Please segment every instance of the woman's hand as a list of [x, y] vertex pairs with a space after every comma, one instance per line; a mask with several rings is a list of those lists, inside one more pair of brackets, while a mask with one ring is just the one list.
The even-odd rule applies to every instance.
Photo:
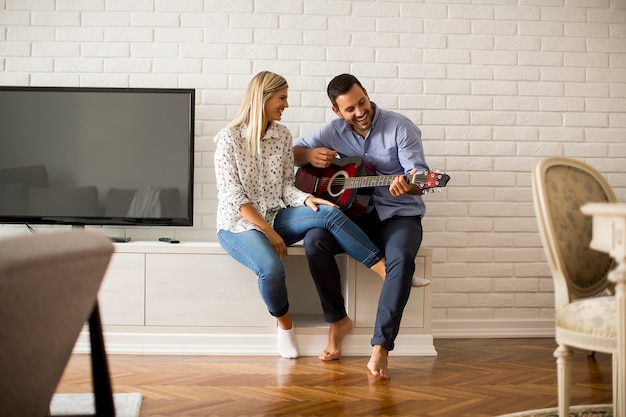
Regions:
[[282, 238], [273, 228], [256, 210], [249, 202], [240, 207], [240, 212], [243, 217], [250, 222], [258, 227], [266, 236], [271, 246], [278, 256], [282, 259], [287, 255], [287, 246]]
[[307, 198], [304, 202], [305, 205], [309, 207], [314, 211], [317, 211], [318, 209], [317, 205], [321, 204], [331, 206], [336, 208], [340, 207], [330, 201], [320, 198], [311, 196]]
[[280, 259], [284, 259], [287, 255], [287, 247], [284, 241], [281, 237], [275, 230], [271, 228], [264, 232], [270, 244]]

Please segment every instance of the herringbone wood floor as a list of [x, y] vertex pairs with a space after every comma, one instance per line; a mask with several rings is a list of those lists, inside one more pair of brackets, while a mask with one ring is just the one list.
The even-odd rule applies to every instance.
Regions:
[[[242, 357], [228, 356], [150, 356], [108, 355], [115, 392], [141, 392], [143, 396], [141, 417], [228, 416], [393, 416], [489, 417], [529, 409], [553, 407], [557, 405], [555, 361], [552, 355], [555, 345], [553, 338], [539, 339], [495, 339], [435, 340], [438, 357], [390, 357], [391, 382], [371, 381], [366, 370], [367, 357], [348, 357], [332, 362], [320, 362], [316, 357], [303, 357], [293, 361], [269, 356]], [[595, 358], [587, 358], [586, 352], [576, 350], [572, 392], [572, 404], [611, 403], [611, 356], [597, 352]], [[57, 392], [91, 392], [88, 355], [73, 355]]]

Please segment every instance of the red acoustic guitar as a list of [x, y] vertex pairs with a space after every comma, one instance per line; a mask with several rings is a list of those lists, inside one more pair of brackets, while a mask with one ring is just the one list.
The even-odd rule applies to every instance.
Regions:
[[[372, 175], [373, 169], [362, 161], [358, 156], [338, 159], [326, 168], [316, 168], [308, 164], [298, 169], [295, 179], [295, 184], [298, 188], [315, 196], [329, 200], [338, 205], [342, 210], [358, 216], [362, 215], [369, 202], [374, 187], [391, 185], [397, 175], [380, 176]], [[432, 171], [428, 171], [405, 176], [406, 181], [410, 184], [415, 184], [425, 190], [433, 189], [437, 187], [445, 187], [450, 178], [448, 175]]]

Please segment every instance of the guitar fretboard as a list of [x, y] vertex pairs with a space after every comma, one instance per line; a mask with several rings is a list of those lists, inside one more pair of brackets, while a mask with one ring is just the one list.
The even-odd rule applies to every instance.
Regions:
[[[331, 186], [340, 186], [345, 189], [350, 189], [372, 187], [391, 185], [397, 176], [396, 174], [391, 176], [367, 176], [347, 178], [335, 178], [332, 182]], [[406, 181], [411, 184], [423, 184], [430, 178], [426, 175], [414, 174], [416, 175], [404, 175]]]

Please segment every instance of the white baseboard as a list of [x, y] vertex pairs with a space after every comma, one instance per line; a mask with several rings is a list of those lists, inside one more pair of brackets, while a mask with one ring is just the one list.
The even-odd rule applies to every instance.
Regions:
[[432, 320], [432, 333], [435, 338], [533, 338], [554, 337], [555, 333], [555, 323], [553, 319], [537, 319], [535, 320]]
[[[176, 355], [277, 355], [276, 335], [272, 330], [225, 329], [221, 332], [199, 328], [154, 328], [117, 326], [113, 328], [105, 328], [105, 337], [107, 354], [153, 354]], [[400, 332], [392, 354], [399, 356], [437, 356], [434, 339], [441, 338], [521, 338], [554, 337], [554, 320], [543, 319], [530, 321], [526, 320], [450, 320], [432, 321], [432, 334], [413, 334]], [[296, 328], [296, 334], [301, 356], [317, 356], [327, 346], [327, 328]], [[372, 335], [356, 329], [343, 340], [343, 356], [369, 356], [371, 352], [370, 340]], [[75, 353], [86, 353], [90, 351], [88, 330], [84, 329], [80, 336], [75, 347]]]
[[[139, 331], [135, 332], [105, 331], [106, 350], [108, 354], [147, 354], [182, 355], [277, 355], [277, 339], [276, 334], [272, 332], [255, 334], [249, 333], [199, 333], [192, 331], [188, 333], [178, 332], [167, 333]], [[432, 335], [400, 335], [397, 340], [396, 347], [392, 354], [404, 356], [436, 356]], [[296, 333], [300, 356], [318, 356], [327, 345], [327, 333], [314, 334], [305, 332]], [[344, 340], [342, 352], [344, 356], [367, 356], [371, 355], [370, 335], [362, 334], [349, 334]], [[76, 344], [75, 353], [90, 353], [88, 330], [83, 330]]]

